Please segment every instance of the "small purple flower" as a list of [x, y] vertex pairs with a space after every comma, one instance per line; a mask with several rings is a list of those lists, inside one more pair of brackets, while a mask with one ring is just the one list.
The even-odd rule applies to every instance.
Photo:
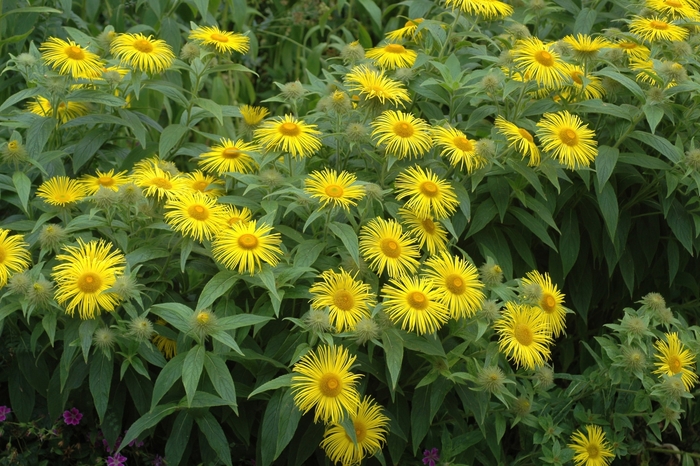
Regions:
[[8, 414], [11, 413], [12, 410], [8, 407], [3, 405], [4, 406], [0, 406], [0, 422], [4, 422], [5, 421]]
[[164, 460], [164, 458], [159, 455], [156, 455], [153, 461], [153, 466], [163, 466], [165, 465]]
[[423, 457], [422, 462], [426, 465], [431, 466], [435, 466], [437, 461], [439, 461], [439, 452], [437, 448], [433, 448], [430, 450], [425, 450], [423, 454], [424, 454], [424, 459]]
[[122, 455], [118, 453], [114, 456], [109, 456], [107, 459], [107, 466], [124, 466], [124, 465], [127, 460], [127, 458]]
[[72, 409], [64, 412], [63, 416], [65, 424], [70, 425], [78, 425], [83, 416], [83, 414], [79, 412], [78, 408], [73, 407]]

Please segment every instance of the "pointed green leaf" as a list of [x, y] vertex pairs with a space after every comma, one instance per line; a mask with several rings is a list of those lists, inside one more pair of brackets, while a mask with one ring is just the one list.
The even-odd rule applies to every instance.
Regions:
[[197, 389], [203, 368], [206, 351], [203, 345], [195, 345], [186, 355], [182, 369], [182, 380], [187, 397], [188, 403], [190, 405]]

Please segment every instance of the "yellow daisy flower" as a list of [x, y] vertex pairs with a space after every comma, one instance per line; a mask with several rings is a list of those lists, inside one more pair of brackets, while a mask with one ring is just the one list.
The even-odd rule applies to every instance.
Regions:
[[446, 0], [446, 6], [458, 7], [459, 8], [466, 13], [474, 15], [481, 15], [488, 19], [493, 19], [502, 18], [510, 15], [513, 13], [513, 9], [510, 5], [498, 0]]
[[543, 313], [537, 311], [530, 306], [517, 304], [513, 302], [506, 302], [501, 318], [494, 323], [494, 327], [499, 337], [499, 350], [507, 356], [509, 360], [514, 360], [517, 367], [523, 366], [529, 370], [544, 365], [546, 360], [550, 357], [549, 345], [552, 341], [551, 331]]
[[206, 46], [214, 46], [220, 53], [233, 51], [245, 54], [249, 49], [250, 39], [245, 35], [221, 30], [217, 27], [201, 26], [190, 32], [189, 39], [194, 40]]
[[269, 113], [268, 108], [246, 105], [241, 105], [239, 108], [240, 112], [245, 123], [249, 126], [253, 127], [258, 125]]
[[95, 318], [102, 310], [113, 311], [119, 302], [118, 294], [106, 291], [115, 283], [117, 276], [122, 275], [124, 271], [125, 259], [124, 255], [118, 250], [112, 251], [112, 243], [101, 240], [95, 240], [85, 243], [79, 237], [77, 246], [65, 246], [62, 250], [66, 253], [55, 256], [59, 264], [54, 266], [52, 276], [56, 282], [55, 298], [58, 303], [66, 306], [66, 313], [72, 316], [77, 308], [81, 319], [85, 320]]
[[223, 205], [224, 211], [224, 218], [228, 226], [233, 226], [239, 223], [247, 223], [251, 221], [252, 217], [252, 212], [246, 206], [239, 210], [237, 207], [228, 205]]
[[433, 256], [424, 263], [427, 268], [426, 276], [433, 281], [442, 301], [447, 307], [452, 318], [456, 319], [472, 317], [480, 309], [486, 297], [483, 291], [484, 285], [479, 279], [478, 269], [468, 261], [443, 251], [439, 256]]
[[691, 2], [684, 0], [646, 0], [646, 5], [647, 7], [656, 11], [663, 15], [667, 15], [674, 19], [681, 18], [691, 19], [697, 21], [700, 15], [697, 9], [697, 5], [695, 2]]
[[408, 197], [405, 207], [412, 210], [419, 216], [426, 218], [432, 216], [438, 219], [445, 219], [454, 212], [459, 204], [454, 190], [448, 181], [442, 180], [429, 169], [423, 170], [420, 166], [416, 165], [405, 170], [398, 175], [395, 182], [395, 188], [397, 192], [396, 198], [400, 200]]
[[359, 248], [364, 259], [368, 262], [371, 269], [380, 274], [386, 269], [390, 277], [396, 277], [408, 273], [414, 273], [419, 265], [418, 259], [420, 254], [414, 239], [403, 233], [401, 225], [393, 219], [387, 220], [378, 217], [371, 220], [361, 228], [359, 239]]
[[37, 195], [49, 204], [65, 207], [83, 199], [87, 195], [85, 187], [79, 181], [71, 179], [66, 176], [58, 176], [50, 179], [42, 183], [37, 190]]
[[9, 278], [16, 273], [21, 273], [27, 269], [31, 262], [31, 255], [28, 249], [29, 245], [25, 242], [22, 235], [13, 235], [9, 236], [9, 230], [0, 228], [0, 288], [4, 287], [7, 283]]
[[252, 275], [261, 269], [263, 261], [275, 267], [283, 253], [279, 247], [282, 241], [279, 233], [271, 233], [272, 227], [265, 224], [257, 225], [257, 220], [246, 222], [239, 222], [232, 225], [230, 229], [223, 230], [215, 238], [212, 244], [212, 252], [215, 260], [232, 270], [237, 268], [239, 273], [247, 271]]
[[222, 138], [219, 144], [212, 147], [210, 151], [201, 154], [198, 164], [205, 171], [222, 175], [228, 172], [239, 173], [250, 173], [258, 168], [258, 164], [248, 153], [260, 151], [260, 147], [257, 144], [244, 142], [241, 138], [234, 142], [226, 138]]
[[331, 324], [340, 332], [354, 330], [357, 323], [364, 317], [370, 318], [370, 311], [377, 302], [371, 292], [371, 287], [360, 281], [341, 268], [339, 273], [329, 270], [322, 273], [320, 277], [322, 281], [314, 284], [309, 290], [313, 297], [310, 307], [321, 310], [329, 308]]
[[341, 207], [347, 211], [351, 205], [357, 205], [357, 201], [364, 197], [365, 193], [364, 187], [356, 184], [357, 179], [355, 175], [344, 171], [339, 174], [334, 169], [325, 169], [321, 171], [315, 171], [308, 175], [305, 185], [304, 191], [312, 197], [319, 200], [322, 208], [329, 204], [333, 207]]
[[88, 175], [84, 175], [79, 181], [84, 188], [87, 195], [93, 195], [99, 191], [102, 187], [117, 192], [120, 186], [130, 182], [125, 170], [116, 174], [115, 175], [114, 169], [110, 169], [108, 172], [96, 171], [96, 176]]
[[286, 115], [283, 117], [277, 117], [264, 122], [261, 127], [255, 130], [254, 136], [269, 151], [276, 151], [281, 150], [285, 152], [289, 152], [294, 158], [303, 158], [311, 155], [318, 151], [322, 145], [319, 137], [322, 133], [316, 130], [317, 125], [307, 124], [292, 115]]
[[383, 71], [374, 70], [365, 65], [361, 65], [353, 68], [345, 77], [345, 81], [349, 91], [354, 91], [359, 92], [359, 95], [365, 95], [367, 99], [375, 99], [384, 104], [387, 100], [392, 102], [396, 105], [404, 106], [403, 102], [410, 102], [410, 98], [402, 83], [389, 78], [385, 75]]
[[681, 27], [668, 21], [662, 17], [645, 18], [637, 16], [629, 23], [629, 31], [646, 41], [652, 42], [660, 40], [677, 41], [685, 40], [688, 36], [688, 30]]
[[468, 139], [464, 133], [452, 127], [436, 127], [433, 131], [433, 138], [435, 145], [442, 148], [441, 156], [448, 158], [452, 166], [465, 170], [470, 174], [474, 171], [486, 165], [486, 159], [478, 155], [475, 150], [476, 145], [476, 141]]
[[292, 372], [299, 374], [292, 377], [291, 389], [297, 406], [304, 414], [315, 407], [315, 414], [314, 421], [322, 420], [323, 422], [338, 423], [345, 417], [346, 413], [356, 413], [360, 405], [360, 397], [356, 387], [361, 375], [354, 374], [349, 370], [357, 357], [350, 355], [347, 349], [340, 346], [324, 346], [318, 348], [316, 352], [310, 350], [294, 367]]
[[593, 38], [586, 34], [579, 34], [575, 35], [569, 35], [563, 38], [563, 41], [573, 49], [575, 57], [582, 60], [594, 58], [601, 49], [609, 47], [612, 45], [609, 41], [602, 37], [597, 37]]
[[401, 207], [398, 211], [407, 227], [410, 234], [418, 240], [418, 247], [421, 248], [425, 245], [428, 253], [432, 255], [446, 248], [447, 240], [447, 232], [441, 223], [435, 221], [430, 217], [421, 217], [411, 210]]
[[422, 36], [422, 31], [417, 31], [418, 25], [424, 22], [424, 18], [418, 18], [414, 19], [411, 19], [406, 22], [403, 28], [400, 28], [386, 34], [387, 39], [394, 41], [399, 41], [403, 39], [408, 39], [417, 40]]
[[562, 334], [565, 328], [566, 311], [563, 305], [565, 295], [559, 291], [556, 285], [554, 285], [548, 273], [542, 275], [537, 271], [533, 271], [526, 274], [526, 277], [521, 279], [522, 284], [527, 285], [536, 284], [541, 288], [542, 292], [538, 305], [543, 314], [554, 337], [557, 337]]
[[698, 377], [695, 366], [695, 357], [689, 349], [685, 349], [676, 332], [674, 332], [665, 334], [667, 342], [661, 340], [657, 340], [654, 345], [658, 352], [655, 356], [658, 361], [653, 364], [658, 368], [653, 373], [664, 375], [673, 376], [677, 374], [681, 374], [681, 379], [687, 391], [690, 391], [698, 382]]
[[373, 402], [370, 397], [364, 397], [357, 410], [348, 414], [354, 426], [357, 444], [352, 441], [346, 433], [344, 427], [337, 423], [331, 424], [326, 430], [320, 446], [324, 449], [328, 457], [334, 464], [339, 462], [343, 465], [352, 465], [359, 464], [366, 457], [372, 457], [383, 447], [388, 430], [389, 418], [383, 414], [381, 406]]
[[365, 56], [368, 58], [373, 60], [379, 66], [386, 69], [409, 68], [416, 62], [417, 54], [414, 50], [406, 49], [403, 45], [392, 43], [390, 43], [383, 46], [377, 47], [367, 50]]
[[534, 37], [518, 41], [512, 52], [514, 62], [523, 76], [527, 76], [531, 80], [535, 81], [542, 86], [553, 88], [560, 87], [566, 79], [565, 74], [564, 63], [558, 54], [552, 50], [552, 44], [544, 44], [539, 38]]
[[171, 48], [164, 40], [156, 39], [149, 35], [148, 37], [140, 33], [135, 34], [127, 33], [123, 33], [118, 35], [111, 43], [111, 52], [114, 56], [135, 69], [151, 73], [159, 73], [168, 69], [173, 63], [175, 56]]
[[187, 181], [179, 175], [172, 175], [169, 171], [165, 171], [155, 166], [149, 169], [145, 168], [135, 170], [133, 175], [134, 183], [138, 186], [144, 189], [144, 195], [148, 197], [155, 197], [159, 200], [165, 198], [170, 199], [178, 196], [188, 189]]
[[598, 154], [594, 132], [584, 125], [579, 117], [566, 111], [554, 113], [545, 113], [537, 125], [540, 129], [537, 134], [545, 151], [551, 151], [556, 158], [570, 169], [576, 169], [582, 167], [588, 167]]
[[576, 466], [607, 466], [615, 456], [606, 440], [605, 435], [601, 427], [593, 425], [586, 425], [587, 436], [578, 430], [572, 435], [571, 440], [573, 443], [568, 445], [574, 452], [574, 456], [573, 460]]
[[569, 102], [574, 102], [591, 99], [599, 99], [603, 97], [605, 93], [605, 89], [602, 85], [600, 78], [591, 75], [585, 76], [583, 68], [577, 65], [572, 65], [566, 64], [567, 73], [572, 81], [573, 85], [568, 85], [559, 90], [559, 96]]
[[437, 289], [435, 283], [431, 280], [408, 275], [404, 275], [396, 279], [392, 278], [382, 289], [383, 299], [383, 306], [392, 321], [396, 324], [400, 324], [401, 328], [410, 332], [416, 331], [419, 335], [433, 333], [440, 329], [448, 320], [450, 315], [447, 307], [441, 299], [440, 293]]
[[505, 135], [510, 147], [514, 147], [523, 158], [528, 157], [528, 166], [537, 166], [540, 162], [540, 152], [531, 133], [525, 129], [509, 122], [499, 115], [496, 119], [494, 124], [501, 134]]
[[167, 172], [172, 176], [180, 175], [179, 171], [174, 163], [170, 161], [162, 159], [156, 155], [152, 157], [140, 160], [134, 164], [133, 169], [134, 174], [140, 172], [152, 170], [155, 168]]
[[165, 205], [166, 211], [164, 215], [165, 222], [169, 224], [173, 229], [180, 232], [184, 235], [195, 239], [201, 242], [205, 238], [209, 240], [220, 231], [226, 227], [225, 211], [223, 207], [217, 203], [215, 199], [200, 192], [182, 192], [177, 197], [169, 198]]
[[54, 37], [50, 37], [47, 41], [42, 43], [39, 47], [43, 61], [63, 75], [69, 75], [75, 78], [95, 78], [101, 76], [102, 72], [102, 63], [99, 56], [82, 47], [70, 39], [67, 41]]
[[629, 59], [632, 59], [644, 61], [648, 59], [651, 53], [649, 48], [644, 45], [638, 43], [630, 40], [620, 40], [620, 41], [612, 45], [612, 48], [618, 48], [622, 50], [627, 55]]
[[[177, 341], [162, 334], [158, 334], [153, 336], [151, 340], [156, 347], [163, 355], [168, 361], [177, 355]], [[159, 325], [165, 327], [168, 323], [164, 320], [160, 318], [156, 320], [156, 325]], [[168, 331], [172, 331], [169, 327]]]
[[213, 176], [204, 174], [201, 170], [196, 170], [193, 172], [183, 174], [183, 179], [187, 182], [188, 186], [192, 191], [199, 192], [211, 197], [216, 198], [223, 195], [225, 192], [225, 187], [222, 180]]
[[400, 111], [386, 110], [370, 125], [374, 128], [371, 136], [376, 139], [376, 145], [386, 144], [386, 151], [400, 159], [416, 157], [420, 157], [432, 147], [430, 125], [423, 120], [415, 117], [411, 114]]
[[33, 113], [41, 116], [57, 118], [61, 124], [78, 117], [87, 115], [88, 111], [88, 107], [82, 103], [68, 101], [59, 103], [57, 109], [53, 109], [50, 101], [42, 96], [36, 96], [34, 101], [27, 103], [27, 110]]

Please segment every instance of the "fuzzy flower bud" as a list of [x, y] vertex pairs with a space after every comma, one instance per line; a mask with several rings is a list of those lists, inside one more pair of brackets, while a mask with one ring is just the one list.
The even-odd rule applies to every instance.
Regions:
[[55, 224], [47, 224], [42, 227], [39, 236], [39, 241], [41, 248], [51, 251], [56, 252], [60, 250], [66, 242], [69, 237], [61, 225]]
[[403, 82], [408, 82], [414, 78], [415, 76], [415, 71], [411, 68], [400, 68], [395, 71], [395, 78], [400, 81]]
[[490, 139], [484, 138], [477, 141], [474, 147], [475, 153], [478, 156], [487, 159], [492, 159], [496, 154], [496, 146], [494, 142]]
[[503, 280], [503, 273], [502, 269], [499, 265], [495, 264], [492, 259], [488, 258], [487, 262], [482, 265], [479, 269], [481, 281], [488, 287], [493, 287], [499, 285]]
[[666, 307], [665, 299], [658, 293], [652, 292], [644, 296], [640, 302], [642, 303], [645, 308], [655, 313], [658, 313], [665, 309]]
[[554, 385], [554, 372], [551, 367], [545, 366], [541, 366], [536, 369], [534, 376], [534, 379], [538, 387], [544, 390], [548, 389]]
[[101, 327], [96, 330], [93, 336], [93, 342], [96, 347], [103, 351], [107, 351], [111, 349], [116, 342], [116, 336], [113, 330], [107, 327]]
[[672, 52], [672, 56], [681, 57], [689, 56], [693, 54], [693, 49], [691, 45], [687, 42], [683, 41], [670, 41], [669, 47]]
[[120, 186], [118, 190], [119, 199], [119, 203], [126, 206], [132, 206], [137, 205], [140, 201], [144, 199], [142, 191], [140, 187], [133, 183], [127, 183]]
[[357, 323], [354, 330], [357, 344], [359, 345], [363, 345], [369, 341], [373, 340], [378, 338], [380, 332], [378, 324], [371, 318], [366, 316], [361, 318]]
[[486, 300], [482, 303], [482, 307], [479, 311], [479, 315], [484, 317], [490, 321], [494, 321], [498, 320], [501, 316], [500, 312], [501, 308], [500, 304], [493, 300]]
[[216, 330], [218, 318], [208, 309], [203, 310], [200, 310], [194, 313], [190, 319], [190, 332], [198, 336], [202, 341]]
[[662, 61], [660, 66], [658, 70], [660, 76], [668, 82], [674, 81], [675, 82], [680, 83], [687, 80], [687, 73], [684, 67], [680, 64], [675, 62], [669, 61]]
[[116, 86], [118, 84], [122, 81], [122, 76], [118, 71], [114, 70], [108, 70], [102, 74], [102, 78], [104, 79], [106, 83], [112, 86]]
[[116, 277], [115, 281], [110, 289], [122, 300], [126, 301], [138, 297], [139, 293], [138, 289], [139, 286], [136, 280], [129, 274], [123, 274]]
[[666, 99], [665, 90], [661, 88], [657, 87], [651, 87], [645, 91], [646, 99], [647, 104], [662, 104]]
[[366, 142], [369, 134], [367, 127], [359, 123], [350, 123], [346, 128], [345, 135], [349, 142], [358, 143]]
[[104, 50], [109, 50], [112, 41], [116, 38], [117, 34], [112, 26], [107, 26], [96, 38], [98, 45]]
[[332, 110], [339, 114], [344, 114], [351, 110], [352, 107], [350, 98], [346, 93], [338, 90], [336, 90], [330, 97], [330, 106]]
[[200, 56], [200, 49], [198, 45], [192, 42], [186, 42], [183, 46], [180, 52], [180, 58], [186, 61], [190, 61]]
[[95, 194], [90, 198], [96, 207], [100, 209], [107, 209], [115, 205], [119, 202], [119, 197], [118, 193], [110, 189], [101, 186]]
[[496, 92], [500, 88], [501, 84], [501, 80], [499, 75], [493, 74], [488, 74], [482, 78], [480, 84], [484, 91], [488, 94], [492, 94]]
[[684, 161], [686, 165], [690, 168], [695, 171], [700, 171], [700, 149], [691, 149], [685, 153]]
[[480, 370], [477, 376], [477, 384], [479, 388], [490, 393], [499, 393], [503, 391], [505, 386], [506, 378], [504, 374], [500, 368], [496, 366], [488, 366], [490, 367], [485, 367]]
[[282, 97], [286, 100], [290, 101], [294, 101], [299, 99], [303, 97], [307, 92], [301, 82], [297, 80], [280, 86], [281, 91], [280, 93]]
[[32, 55], [28, 53], [22, 53], [16, 57], [14, 61], [15, 61], [16, 65], [21, 66], [26, 68], [30, 68], [36, 66], [38, 62], [38, 59]]
[[325, 333], [331, 331], [332, 327], [330, 323], [329, 313], [325, 310], [311, 309], [303, 316], [303, 321], [307, 326], [310, 330], [316, 333]]
[[136, 340], [140, 342], [144, 342], [150, 340], [154, 334], [154, 330], [152, 322], [148, 318], [141, 316], [139, 316], [130, 321], [128, 326], [129, 330], [129, 335], [133, 336]]
[[656, 391], [663, 395], [667, 396], [676, 400], [678, 400], [682, 397], [687, 393], [688, 393], [682, 380], [680, 376], [677, 375], [672, 377], [668, 376], [664, 376], [664, 379]]
[[536, 12], [539, 12], [545, 9], [548, 5], [546, 1], [544, 0], [530, 0], [529, 5], [529, 9]]
[[524, 397], [518, 397], [513, 403], [511, 409], [514, 414], [518, 417], [522, 417], [525, 416], [531, 412], [532, 404], [530, 400]]
[[16, 140], [12, 140], [5, 144], [0, 151], [0, 155], [5, 163], [12, 163], [14, 164], [26, 161], [28, 155], [26, 150], [23, 144]]
[[384, 193], [382, 187], [374, 183], [367, 183], [365, 186], [365, 191], [367, 196], [373, 199], [380, 201], [384, 198]]
[[282, 185], [285, 181], [285, 177], [281, 173], [274, 169], [267, 169], [259, 172], [259, 177], [262, 183], [271, 188], [275, 188]]
[[520, 293], [519, 297], [523, 303], [526, 303], [532, 305], [538, 305], [542, 298], [543, 294], [543, 289], [538, 283], [534, 283], [520, 284]]
[[39, 308], [47, 308], [53, 298], [53, 283], [41, 277], [35, 282], [34, 282], [28, 292], [27, 297], [29, 303]]
[[14, 294], [22, 295], [26, 295], [29, 291], [32, 285], [32, 281], [26, 273], [20, 273], [11, 276], [8, 282], [8, 289]]
[[50, 94], [64, 94], [68, 91], [68, 86], [65, 77], [61, 76], [51, 76], [46, 79], [44, 84], [46, 88]]
[[365, 56], [365, 52], [364, 48], [360, 45], [358, 41], [354, 41], [349, 44], [345, 45], [341, 50], [341, 56], [346, 63], [354, 64], [356, 62], [363, 59]]
[[636, 347], [624, 346], [622, 349], [622, 357], [621, 361], [624, 368], [630, 371], [635, 372], [644, 370], [646, 366], [646, 357], [643, 351]]
[[515, 40], [519, 40], [524, 39], [531, 37], [531, 34], [528, 28], [524, 25], [519, 23], [515, 23], [507, 28], [507, 31], [512, 35]]
[[620, 326], [622, 332], [627, 334], [632, 338], [636, 338], [640, 339], [648, 332], [649, 318], [647, 317], [642, 317], [632, 314], [626, 313], [621, 322]]

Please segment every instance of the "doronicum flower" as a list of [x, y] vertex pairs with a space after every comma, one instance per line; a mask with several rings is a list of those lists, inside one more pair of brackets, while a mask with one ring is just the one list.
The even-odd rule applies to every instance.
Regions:
[[238, 173], [250, 173], [256, 169], [258, 165], [248, 153], [260, 151], [260, 147], [256, 144], [252, 143], [247, 143], [240, 139], [233, 141], [226, 138], [222, 138], [219, 144], [212, 147], [210, 151], [201, 154], [198, 164], [205, 171], [222, 175], [229, 172]]
[[244, 121], [248, 126], [253, 127], [257, 126], [269, 113], [268, 108], [246, 105], [241, 105], [239, 108], [242, 117]]
[[365, 95], [367, 99], [375, 99], [383, 104], [387, 101], [391, 101], [395, 105], [400, 105], [403, 107], [405, 102], [410, 102], [410, 98], [402, 83], [387, 77], [383, 71], [374, 70], [365, 65], [361, 65], [353, 68], [345, 77], [345, 80], [348, 90], [357, 92], [361, 95]]
[[665, 374], [671, 376], [679, 374], [687, 391], [690, 391], [698, 382], [698, 377], [695, 366], [695, 357], [689, 349], [685, 349], [683, 344], [678, 337], [677, 333], [665, 333], [666, 341], [661, 340], [657, 340], [654, 345], [658, 352], [655, 356], [658, 361], [653, 364], [658, 368], [653, 372], [656, 374]]
[[612, 45], [609, 41], [602, 37], [597, 37], [593, 38], [586, 34], [580, 34], [580, 33], [575, 36], [571, 35], [564, 37], [563, 41], [571, 47], [574, 53], [574, 57], [580, 60], [588, 60], [594, 58], [601, 49], [608, 47]]
[[156, 39], [149, 35], [148, 37], [140, 33], [135, 34], [127, 33], [123, 33], [118, 35], [111, 43], [111, 51], [114, 56], [135, 69], [151, 73], [159, 73], [168, 69], [174, 60], [175, 56], [171, 48], [164, 40]]
[[505, 310], [499, 320], [495, 322], [494, 326], [499, 338], [499, 350], [507, 356], [509, 360], [513, 360], [518, 368], [522, 366], [530, 370], [543, 365], [550, 356], [549, 345], [552, 341], [551, 332], [543, 314], [529, 306], [517, 304], [513, 302], [506, 302]]
[[576, 466], [607, 466], [615, 456], [606, 439], [605, 434], [600, 426], [590, 425], [586, 426], [587, 436], [578, 430], [571, 436], [572, 443], [567, 446], [574, 451], [574, 456], [573, 460]]
[[509, 16], [513, 13], [513, 9], [510, 5], [498, 0], [446, 0], [446, 6], [458, 7], [467, 14], [478, 15], [485, 17], [487, 19], [497, 19]]
[[178, 175], [174, 175], [155, 166], [150, 168], [135, 169], [133, 176], [134, 182], [139, 186], [144, 189], [144, 194], [148, 197], [156, 197], [158, 200], [175, 198], [187, 191], [187, 183], [185, 179]]
[[208, 308], [194, 312], [190, 317], [189, 322], [189, 332], [197, 336], [202, 342], [208, 336], [215, 332], [217, 328], [218, 318]]
[[27, 110], [33, 113], [41, 116], [57, 118], [60, 123], [62, 124], [75, 118], [86, 115], [88, 112], [88, 108], [85, 104], [77, 102], [59, 102], [56, 109], [53, 108], [51, 102], [43, 96], [36, 96], [34, 101], [27, 104]]
[[685, 40], [688, 36], [688, 30], [681, 27], [661, 17], [656, 16], [651, 18], [644, 18], [636, 15], [633, 20], [629, 23], [629, 28], [631, 32], [646, 41], [653, 42], [661, 40], [676, 41], [680, 41]]
[[448, 320], [450, 315], [447, 307], [441, 299], [441, 295], [432, 280], [425, 278], [418, 278], [414, 276], [404, 275], [392, 280], [382, 288], [383, 306], [392, 321], [403, 329], [420, 335], [433, 333], [440, 329]]
[[215, 199], [200, 192], [183, 192], [167, 201], [165, 205], [166, 211], [164, 215], [165, 222], [169, 224], [174, 230], [199, 241], [208, 240], [226, 227], [225, 212], [223, 206], [217, 203]]
[[359, 249], [364, 259], [369, 262], [369, 267], [380, 275], [386, 269], [390, 277], [397, 277], [407, 273], [412, 273], [416, 271], [419, 264], [418, 259], [420, 255], [414, 239], [404, 233], [400, 224], [393, 219], [387, 220], [378, 217], [371, 220], [361, 228], [359, 239]]
[[312, 197], [316, 199], [321, 203], [321, 207], [325, 207], [330, 204], [333, 207], [340, 207], [346, 210], [351, 206], [357, 205], [357, 201], [364, 197], [365, 193], [361, 185], [356, 184], [357, 179], [355, 175], [345, 171], [338, 174], [335, 170], [327, 168], [321, 171], [315, 171], [309, 174], [305, 182], [304, 191]]
[[400, 208], [399, 213], [402, 218], [403, 223], [407, 226], [409, 233], [417, 239], [419, 248], [425, 247], [430, 255], [434, 254], [445, 249], [447, 242], [447, 232], [443, 225], [430, 217], [423, 217], [419, 216], [410, 209]]
[[572, 84], [565, 86], [558, 91], [559, 96], [569, 102], [574, 102], [591, 99], [601, 99], [605, 94], [605, 89], [602, 84], [601, 79], [595, 76], [584, 74], [584, 70], [580, 66], [567, 64], [566, 67], [568, 76], [571, 78]]
[[538, 38], [534, 37], [518, 41], [513, 51], [513, 59], [518, 69], [523, 76], [527, 76], [529, 80], [533, 80], [542, 86], [552, 88], [559, 87], [565, 82], [565, 69], [559, 55], [552, 50], [552, 46], [545, 44]]
[[85, 187], [78, 181], [65, 176], [58, 176], [50, 179], [41, 184], [37, 191], [37, 195], [49, 204], [64, 207], [83, 199], [86, 195]]
[[646, 61], [650, 56], [650, 49], [643, 45], [633, 41], [629, 40], [623, 39], [612, 45], [613, 48], [617, 48], [622, 50], [629, 58], [641, 61]]
[[94, 195], [102, 187], [117, 192], [120, 186], [127, 183], [129, 180], [126, 174], [126, 170], [115, 174], [113, 168], [107, 172], [103, 172], [99, 170], [96, 171], [96, 176], [88, 175], [84, 175], [79, 181], [81, 185], [85, 188], [87, 195]]
[[229, 227], [231, 227], [239, 223], [248, 223], [252, 218], [252, 212], [246, 207], [244, 207], [239, 210], [237, 207], [228, 205], [223, 205], [224, 211], [224, 219]]
[[408, 39], [417, 40], [422, 36], [422, 31], [418, 31], [418, 26], [425, 21], [423, 18], [408, 19], [403, 27], [395, 30], [386, 34], [387, 39], [394, 41], [399, 41], [403, 39]]
[[408, 198], [405, 204], [406, 208], [410, 209], [420, 216], [426, 218], [431, 216], [440, 219], [446, 218], [454, 212], [459, 204], [453, 187], [446, 181], [441, 179], [429, 169], [423, 169], [417, 165], [405, 170], [398, 175], [395, 182], [396, 196], [398, 200]]
[[505, 135], [510, 147], [514, 147], [523, 158], [528, 157], [528, 166], [537, 166], [540, 162], [540, 153], [532, 135], [529, 131], [510, 122], [509, 122], [499, 115], [495, 121], [495, 126], [501, 134]]
[[294, 158], [303, 158], [311, 155], [319, 150], [322, 146], [319, 136], [322, 134], [316, 129], [316, 125], [307, 124], [292, 115], [286, 115], [283, 117], [277, 117], [262, 123], [260, 127], [256, 129], [254, 134], [256, 139], [269, 151], [277, 151], [279, 150], [290, 153]]
[[442, 302], [446, 305], [452, 318], [457, 319], [473, 316], [482, 305], [486, 297], [483, 292], [484, 284], [478, 279], [478, 272], [475, 266], [464, 259], [444, 251], [439, 255], [433, 256], [425, 262], [426, 269], [426, 277], [430, 278], [433, 282]]
[[250, 39], [245, 35], [221, 30], [217, 27], [201, 26], [190, 32], [188, 39], [197, 41], [203, 45], [215, 47], [218, 52], [222, 53], [226, 52], [229, 53], [233, 51], [245, 54], [249, 49]]
[[420, 157], [432, 147], [430, 126], [424, 120], [415, 117], [411, 114], [398, 111], [387, 110], [372, 122], [373, 131], [371, 136], [376, 139], [376, 145], [386, 144], [386, 151], [400, 159], [416, 157]]
[[578, 116], [570, 114], [567, 110], [555, 113], [545, 113], [537, 125], [539, 129], [537, 134], [543, 146], [543, 150], [552, 152], [553, 156], [569, 169], [577, 169], [583, 167], [588, 167], [598, 154], [597, 143], [594, 132], [585, 125]]
[[271, 233], [272, 227], [265, 224], [257, 225], [257, 221], [253, 220], [247, 223], [239, 222], [220, 232], [215, 238], [212, 244], [212, 252], [215, 260], [232, 270], [237, 268], [239, 273], [247, 271], [252, 275], [261, 269], [262, 261], [274, 267], [279, 261], [282, 252], [278, 245], [282, 243], [280, 233]]
[[222, 180], [213, 176], [205, 174], [200, 170], [196, 170], [190, 173], [185, 173], [183, 176], [187, 183], [189, 188], [194, 192], [198, 192], [213, 198], [221, 197], [225, 192], [225, 188]]
[[4, 287], [7, 283], [9, 278], [16, 273], [22, 273], [28, 268], [31, 262], [31, 255], [28, 249], [29, 245], [24, 240], [23, 235], [9, 235], [9, 230], [0, 228], [0, 288]]
[[474, 171], [485, 166], [487, 160], [477, 154], [475, 148], [476, 141], [468, 139], [464, 133], [452, 127], [436, 127], [433, 131], [433, 138], [435, 145], [442, 148], [441, 152], [441, 156], [448, 158], [452, 166], [459, 168], [470, 174]]
[[663, 15], [667, 15], [674, 19], [681, 18], [685, 18], [697, 21], [700, 15], [697, 9], [699, 5], [697, 1], [677, 0], [646, 0], [645, 4], [649, 8]]
[[50, 37], [47, 41], [42, 43], [39, 47], [43, 60], [55, 70], [64, 75], [69, 75], [75, 78], [95, 78], [101, 76], [102, 72], [102, 63], [98, 55], [79, 45], [70, 39], [67, 41], [54, 37]]
[[541, 289], [541, 293], [537, 306], [542, 312], [554, 337], [558, 337], [564, 330], [566, 325], [565, 321], [566, 315], [566, 311], [564, 307], [564, 295], [553, 283], [548, 273], [542, 274], [537, 271], [533, 271], [527, 273], [525, 278], [520, 279], [523, 285], [534, 284], [538, 285]]
[[339, 273], [329, 270], [322, 273], [319, 278], [323, 281], [314, 284], [309, 290], [313, 297], [311, 302], [312, 308], [321, 310], [329, 307], [331, 324], [340, 332], [354, 330], [357, 323], [364, 317], [369, 318], [370, 309], [374, 307], [376, 301], [371, 292], [371, 287], [360, 281], [341, 268]]
[[366, 57], [373, 60], [379, 66], [386, 69], [409, 68], [416, 62], [417, 54], [414, 50], [406, 49], [403, 45], [392, 43], [388, 43], [383, 46], [372, 48], [365, 53]]

